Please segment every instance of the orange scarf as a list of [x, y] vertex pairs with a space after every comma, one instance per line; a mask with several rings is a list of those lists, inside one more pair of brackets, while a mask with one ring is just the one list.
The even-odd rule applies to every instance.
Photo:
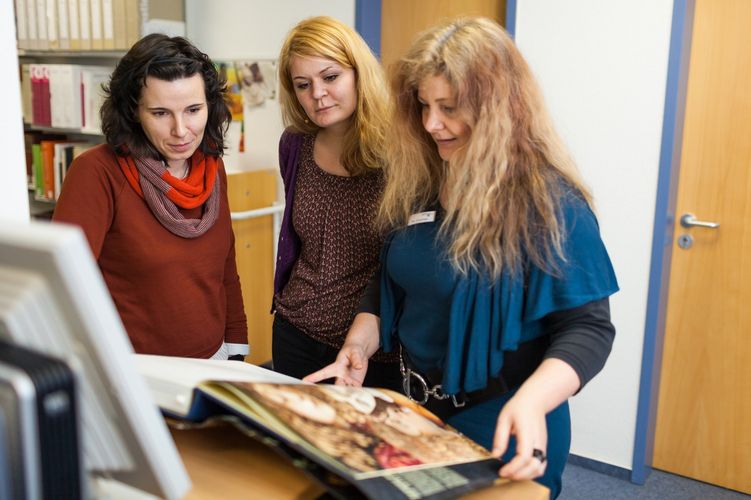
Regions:
[[[181, 208], [186, 209], [196, 208], [204, 204], [212, 192], [217, 178], [218, 162], [217, 157], [205, 155], [197, 149], [190, 160], [190, 173], [185, 179], [178, 179], [172, 176], [165, 168], [159, 177], [164, 184], [157, 182], [153, 179], [149, 179], [157, 188], [165, 194], [167, 198]], [[140, 175], [134, 159], [131, 155], [125, 156], [117, 155], [117, 159], [120, 167], [130, 184], [140, 197], [144, 198], [144, 194], [140, 184]]]
[[[191, 158], [189, 175], [184, 179], [177, 179], [168, 172], [163, 162], [152, 158], [135, 158], [131, 156], [117, 156], [118, 163], [128, 182], [138, 195], [146, 202], [152, 213], [165, 228], [176, 235], [185, 238], [195, 238], [200, 236], [212, 227], [218, 218], [220, 203], [218, 176], [218, 157], [207, 156], [197, 150]], [[177, 208], [190, 209], [204, 206], [204, 210], [200, 219], [186, 219]]]

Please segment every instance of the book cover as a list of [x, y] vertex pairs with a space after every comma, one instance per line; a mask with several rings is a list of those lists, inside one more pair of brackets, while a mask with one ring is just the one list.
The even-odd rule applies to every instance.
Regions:
[[[183, 368], [182, 372], [192, 372], [192, 380], [171, 388], [175, 382], [164, 375], [165, 363], [154, 360], [139, 359], [139, 368], [160, 407], [171, 417], [200, 421], [219, 415], [228, 415], [241, 421], [245, 428], [294, 462], [299, 461], [306, 472], [318, 480], [335, 497], [352, 498], [352, 490], [367, 498], [451, 498], [492, 484], [496, 481], [501, 463], [485, 449], [467, 438], [409, 399], [397, 393], [378, 389], [306, 384], [294, 379], [275, 381], [282, 375], [248, 364], [255, 373], [244, 380], [199, 376], [200, 370]], [[189, 398], [185, 388], [195, 383]]]

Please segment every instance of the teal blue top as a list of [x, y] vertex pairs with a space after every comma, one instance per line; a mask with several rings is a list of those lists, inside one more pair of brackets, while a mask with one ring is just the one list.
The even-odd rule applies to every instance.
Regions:
[[545, 335], [541, 319], [550, 313], [573, 308], [610, 296], [619, 289], [608, 254], [600, 237], [596, 218], [583, 197], [569, 191], [561, 203], [564, 259], [556, 258], [557, 273], [552, 274], [530, 264], [525, 271], [514, 276], [504, 273], [499, 280], [490, 281], [488, 277], [475, 272], [463, 277], [454, 270], [445, 255], [446, 243], [436, 236], [444, 213], [437, 207], [435, 221], [415, 224], [396, 231], [386, 240], [381, 257], [382, 268], [380, 296], [381, 340], [384, 350], [391, 351], [399, 339], [419, 370], [440, 369], [443, 373], [442, 388], [448, 393], [469, 392], [484, 388], [489, 378], [498, 376], [503, 365], [504, 351], [515, 351], [520, 343]]

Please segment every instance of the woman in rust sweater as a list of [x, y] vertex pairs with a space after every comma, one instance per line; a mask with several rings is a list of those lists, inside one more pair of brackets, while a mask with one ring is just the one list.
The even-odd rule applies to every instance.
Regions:
[[229, 114], [224, 100], [225, 86], [210, 59], [185, 39], [154, 34], [143, 38], [121, 59], [111, 76], [101, 114], [106, 142], [77, 157], [67, 174], [53, 219], [82, 226], [136, 352], [202, 358], [243, 358], [248, 351], [246, 319], [235, 261], [234, 242], [226, 191], [227, 180], [221, 157]]

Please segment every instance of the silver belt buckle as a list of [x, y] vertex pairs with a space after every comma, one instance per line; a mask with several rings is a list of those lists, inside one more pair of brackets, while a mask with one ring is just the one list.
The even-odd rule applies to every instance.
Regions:
[[[406, 396], [412, 401], [424, 406], [431, 396], [438, 400], [443, 400], [451, 398], [454, 406], [458, 408], [464, 406], [464, 402], [459, 403], [456, 399], [455, 395], [444, 394], [441, 383], [429, 388], [427, 382], [423, 376], [407, 367], [403, 360], [402, 354], [400, 349], [400, 370], [402, 377], [402, 387]], [[419, 387], [423, 392], [422, 398], [418, 400], [414, 398], [411, 391], [413, 378], [419, 383]]]
[[[415, 372], [408, 368], [407, 367], [403, 373], [402, 385], [405, 393], [411, 401], [413, 401], [421, 405], [425, 405], [429, 399], [430, 391], [424, 378], [419, 373]], [[417, 380], [423, 392], [423, 397], [419, 400], [415, 399], [412, 395], [411, 389], [412, 385], [412, 380], [413, 376]]]

